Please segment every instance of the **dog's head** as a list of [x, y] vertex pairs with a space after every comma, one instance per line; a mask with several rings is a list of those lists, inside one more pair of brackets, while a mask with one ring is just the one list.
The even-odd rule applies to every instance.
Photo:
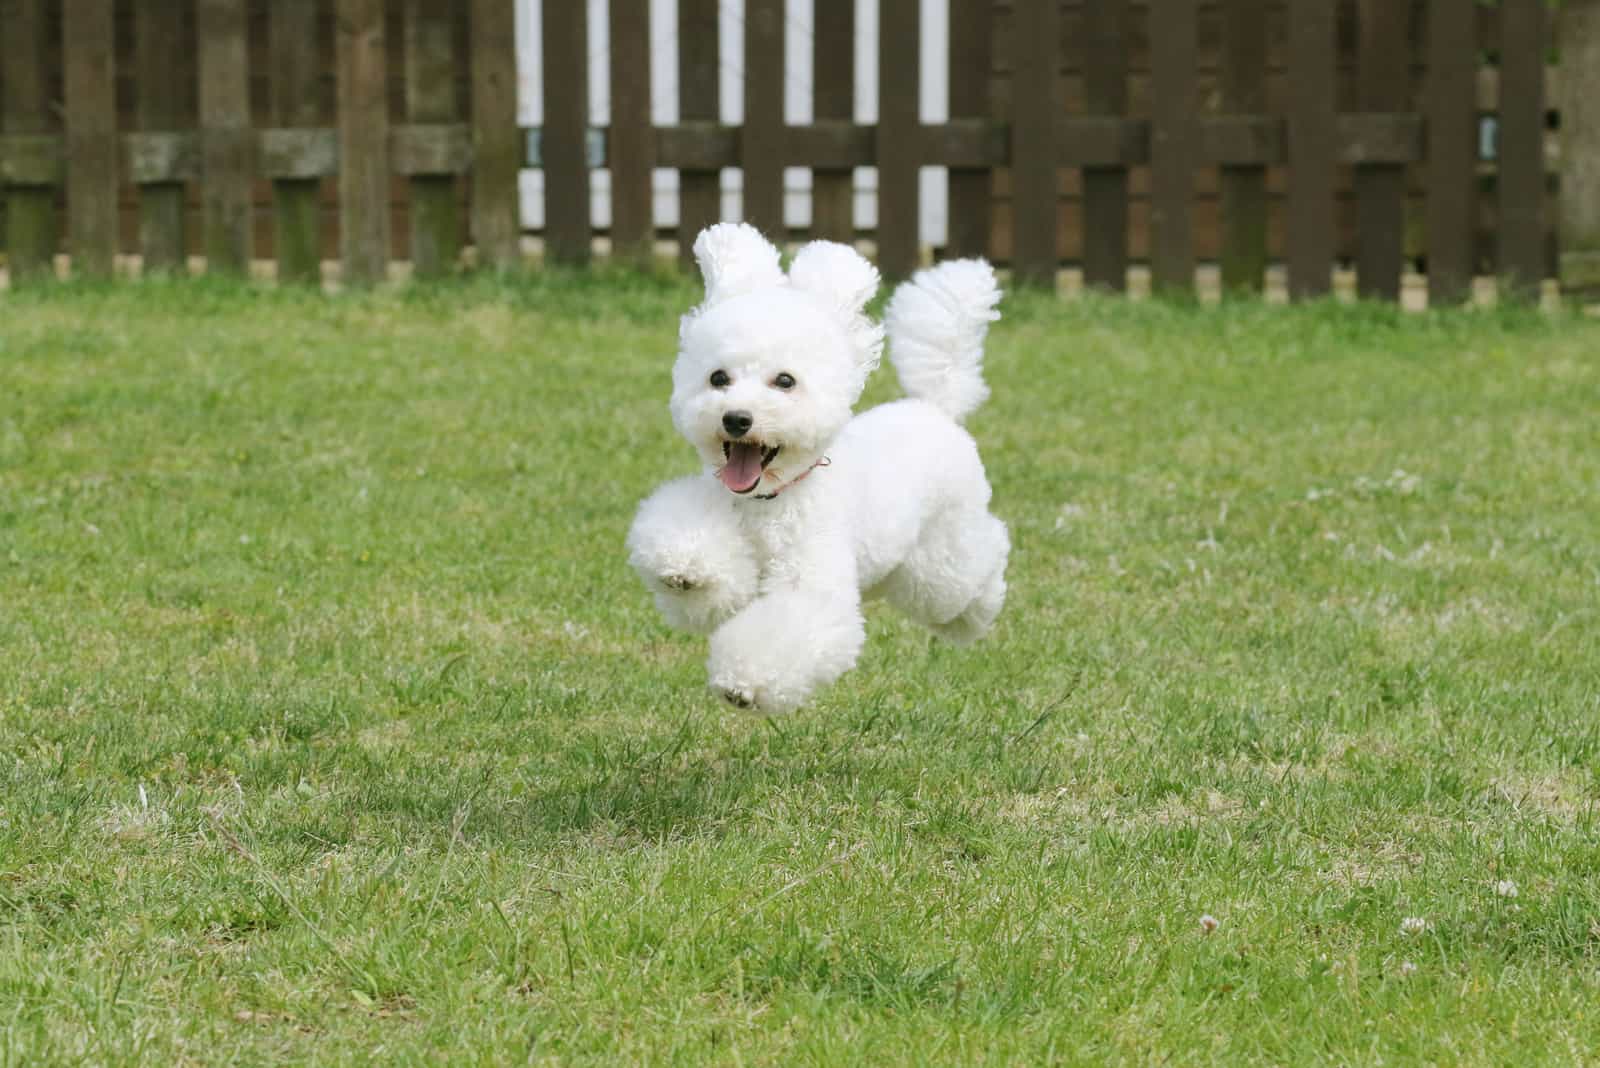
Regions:
[[781, 270], [778, 251], [749, 225], [721, 223], [701, 233], [693, 248], [707, 287], [705, 300], [682, 319], [671, 406], [674, 424], [733, 494], [755, 494], [763, 484], [779, 487], [811, 469], [846, 422], [882, 350], [883, 330], [864, 315], [864, 307], [879, 288], [878, 272], [848, 246], [826, 242], [809, 243], [798, 252], [787, 275]]

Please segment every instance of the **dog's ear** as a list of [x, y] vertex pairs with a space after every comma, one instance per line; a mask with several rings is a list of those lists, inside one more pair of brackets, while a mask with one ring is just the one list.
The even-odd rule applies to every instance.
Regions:
[[784, 278], [779, 262], [779, 251], [753, 227], [742, 223], [718, 223], [702, 231], [694, 243], [693, 251], [705, 282], [707, 305], [764, 287], [783, 284]]
[[846, 317], [861, 315], [866, 305], [879, 290], [880, 278], [876, 268], [852, 248], [843, 244], [826, 241], [815, 241], [802, 246], [790, 266], [789, 279], [792, 285], [822, 299]]
[[877, 365], [883, 347], [883, 329], [865, 314], [865, 306], [877, 294], [881, 279], [876, 268], [850, 246], [833, 242], [817, 241], [803, 246], [796, 255], [789, 269], [790, 285], [816, 297], [835, 310], [850, 335], [856, 351], [862, 381]]

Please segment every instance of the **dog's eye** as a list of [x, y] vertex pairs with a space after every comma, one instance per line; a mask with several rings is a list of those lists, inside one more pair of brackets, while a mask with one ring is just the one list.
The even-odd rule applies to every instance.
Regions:
[[720, 389], [726, 387], [730, 384], [731, 380], [730, 376], [723, 370], [717, 370], [710, 375], [709, 382], [712, 387]]
[[794, 377], [787, 373], [779, 373], [773, 380], [772, 385], [778, 389], [786, 391], [790, 390], [796, 385], [796, 381]]

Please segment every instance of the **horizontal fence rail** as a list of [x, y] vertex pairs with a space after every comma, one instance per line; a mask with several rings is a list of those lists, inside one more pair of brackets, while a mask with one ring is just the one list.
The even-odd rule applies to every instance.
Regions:
[[[1326, 294], [1335, 264], [1348, 257], [1365, 296], [1395, 300], [1403, 271], [1425, 262], [1433, 301], [1464, 300], [1474, 275], [1493, 272], [1527, 295], [1554, 269], [1557, 204], [1571, 264], [1595, 263], [1590, 207], [1554, 199], [1553, 145], [1573, 182], [1594, 184], [1600, 138], [1582, 103], [1576, 135], [1551, 136], [1547, 54], [1600, 55], [1597, 0], [1567, 0], [1556, 22], [1543, 0], [1505, 0], [1488, 9], [1472, 0], [949, 0], [949, 120], [924, 123], [919, 114], [921, 0], [812, 0], [814, 121], [785, 122], [785, 60], [792, 19], [783, 0], [743, 0], [744, 122], [719, 121], [719, 0], [676, 0], [679, 122], [653, 122], [651, 0], [608, 0], [610, 124], [598, 128], [589, 116], [590, 6], [577, 0], [542, 0], [542, 128], [517, 128], [514, 3], [502, 0], [0, 0], [0, 236], [13, 283], [47, 273], [64, 250], [77, 274], [108, 274], [118, 252], [138, 251], [147, 270], [177, 267], [198, 250], [212, 271], [243, 271], [270, 246], [280, 279], [316, 280], [331, 249], [352, 282], [379, 279], [402, 248], [421, 277], [452, 270], [470, 245], [481, 263], [519, 261], [518, 170], [544, 172], [544, 251], [555, 262], [585, 263], [593, 252], [591, 173], [609, 170], [611, 252], [646, 261], [660, 238], [686, 240], [722, 214], [721, 172], [740, 170], [744, 217], [785, 237], [786, 166], [813, 171], [811, 233], [841, 239], [871, 236], [886, 274], [905, 275], [929, 253], [918, 246], [919, 168], [948, 168], [948, 255], [989, 254], [1021, 278], [1049, 285], [1070, 260], [1090, 285], [1123, 289], [1132, 260], [1146, 258], [1157, 289], [1191, 289], [1197, 258], [1215, 258], [1226, 289], [1260, 290], [1270, 261], [1282, 260], [1294, 297]], [[878, 4], [878, 122], [853, 122], [856, 5]], [[877, 168], [877, 223], [870, 235], [854, 226], [851, 173]], [[678, 232], [656, 223], [653, 180], [661, 167], [679, 172]], [[1595, 75], [1573, 64], [1563, 102]], [[1486, 80], [1493, 83], [1495, 114], [1481, 112]]]

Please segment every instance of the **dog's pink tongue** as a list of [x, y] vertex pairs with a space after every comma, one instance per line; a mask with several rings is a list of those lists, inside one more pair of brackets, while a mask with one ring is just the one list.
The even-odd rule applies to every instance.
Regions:
[[730, 446], [727, 463], [718, 472], [718, 476], [725, 486], [736, 493], [745, 493], [754, 488], [762, 477], [761, 448], [757, 445], [746, 443], [734, 443]]

